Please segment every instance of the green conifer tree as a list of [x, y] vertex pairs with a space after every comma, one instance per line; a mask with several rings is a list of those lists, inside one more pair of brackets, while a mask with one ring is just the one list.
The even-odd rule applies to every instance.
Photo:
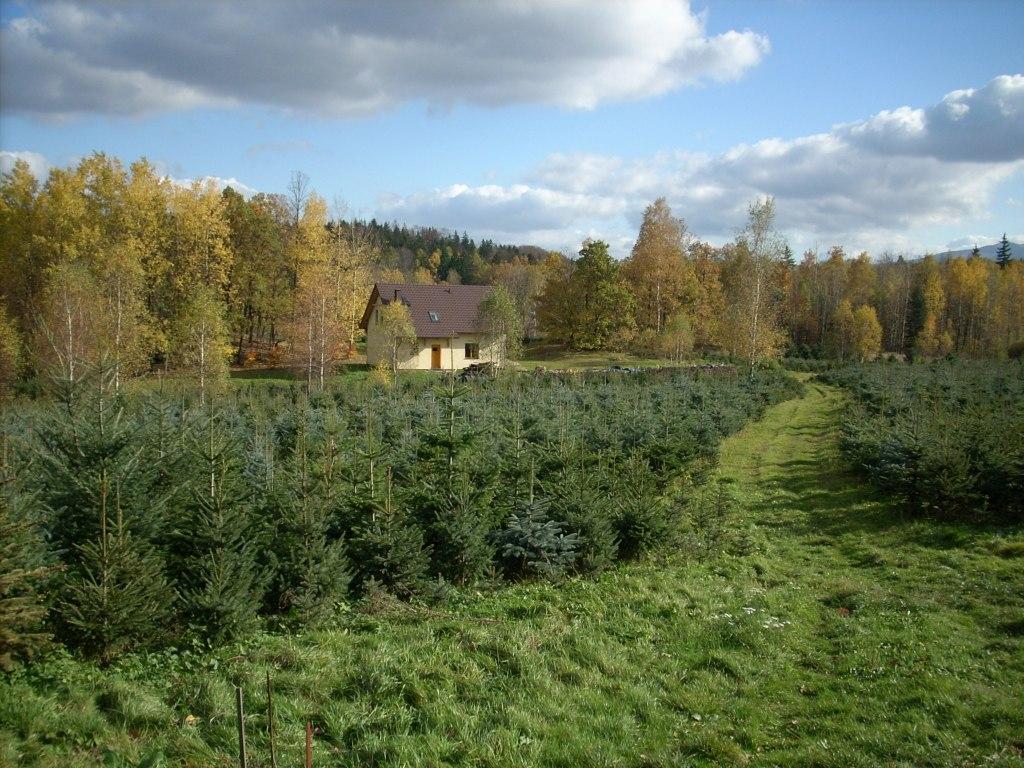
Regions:
[[552, 516], [565, 522], [567, 530], [578, 537], [578, 553], [573, 565], [581, 573], [596, 573], [606, 569], [614, 563], [618, 553], [617, 534], [612, 516], [612, 504], [608, 493], [598, 485], [596, 478], [601, 474], [600, 469], [577, 465], [564, 468], [542, 486], [551, 501]]
[[567, 533], [565, 523], [551, 519], [549, 501], [539, 498], [533, 498], [531, 493], [531, 498], [519, 504], [504, 528], [496, 536], [499, 557], [506, 575], [511, 578], [558, 578], [574, 564], [580, 541], [575, 534]]
[[420, 459], [425, 462], [434, 466], [434, 474], [445, 479], [445, 489], [450, 493], [454, 491], [456, 477], [461, 471], [460, 460], [473, 446], [479, 434], [466, 428], [464, 410], [461, 401], [470, 390], [468, 386], [458, 386], [453, 375], [448, 375], [443, 386], [437, 388], [435, 393], [440, 405], [440, 414], [436, 428], [422, 430], [420, 437]]
[[174, 593], [166, 580], [164, 559], [152, 548], [147, 535], [159, 529], [163, 500], [152, 494], [152, 468], [139, 460], [139, 447], [134, 443], [135, 426], [125, 415], [121, 397], [115, 394], [112, 369], [103, 366], [74, 383], [60, 382], [57, 388], [57, 407], [40, 434], [42, 448], [39, 455], [38, 492], [51, 511], [50, 531], [62, 550], [66, 572], [62, 594], [55, 611], [57, 623], [65, 629], [69, 640], [106, 664], [126, 650], [151, 644], [166, 633], [165, 623], [174, 606]]
[[60, 609], [62, 619], [68, 626], [71, 639], [103, 663], [108, 663], [124, 652], [156, 643], [159, 637], [167, 638], [167, 621], [173, 609], [174, 593], [166, 578], [163, 560], [147, 543], [136, 538], [126, 529], [122, 520], [111, 520], [98, 538], [76, 547], [77, 567], [68, 579]]
[[614, 494], [618, 508], [616, 524], [619, 542], [619, 556], [623, 559], [638, 557], [663, 542], [670, 530], [668, 510], [664, 500], [658, 496], [656, 477], [648, 463], [639, 452], [634, 452], [629, 458], [618, 477]]
[[1008, 240], [1006, 233], [1004, 233], [997, 249], [996, 260], [1000, 268], [1005, 268], [1012, 260], [1012, 248]]
[[191, 499], [176, 517], [171, 537], [174, 556], [174, 574], [182, 597], [184, 614], [209, 638], [217, 642], [232, 638], [253, 627], [257, 621], [267, 581], [257, 559], [257, 531], [251, 512], [251, 494], [243, 479], [238, 442], [225, 424], [221, 415], [211, 413], [190, 443], [190, 463], [196, 470], [190, 484]]
[[490, 540], [492, 527], [488, 512], [490, 495], [486, 489], [474, 488], [468, 478], [463, 477], [462, 482], [453, 489], [433, 492], [442, 500], [436, 506], [433, 517], [428, 527], [429, 542], [433, 556], [432, 570], [454, 584], [472, 583], [483, 575], [493, 562], [494, 548]]
[[13, 474], [0, 462], [0, 670], [10, 670], [16, 658], [28, 658], [48, 643], [50, 635], [42, 628], [47, 613], [42, 595], [52, 570], [48, 564], [49, 558], [38, 522], [30, 512], [32, 500], [15, 487]]
[[330, 431], [317, 442], [312, 438], [307, 425], [300, 429], [295, 448], [288, 461], [279, 471], [276, 493], [278, 520], [277, 534], [278, 570], [274, 588], [276, 606], [304, 625], [314, 625], [326, 618], [345, 597], [351, 577], [344, 542], [334, 529], [335, 508], [339, 504], [340, 454], [338, 437]]
[[393, 491], [393, 474], [390, 467], [386, 473], [384, 493], [380, 499], [375, 489], [368, 485], [354, 501], [360, 520], [356, 525], [349, 540], [350, 559], [354, 570], [354, 583], [357, 591], [362, 591], [370, 581], [376, 582], [389, 592], [403, 599], [408, 599], [423, 589], [427, 579], [431, 552], [425, 543], [423, 531], [403, 507], [396, 504]]
[[39, 433], [39, 471], [32, 482], [41, 500], [52, 512], [51, 532], [59, 549], [70, 552], [77, 545], [96, 537], [107, 519], [98, 513], [99, 509], [111, 509], [114, 501], [122, 512], [128, 530], [146, 540], [153, 540], [161, 529], [164, 500], [156, 485], [158, 468], [151, 462], [143, 461], [139, 424], [126, 413], [123, 395], [114, 393], [111, 369], [101, 367], [89, 372], [76, 382], [60, 380], [53, 383], [54, 404], [44, 416]]

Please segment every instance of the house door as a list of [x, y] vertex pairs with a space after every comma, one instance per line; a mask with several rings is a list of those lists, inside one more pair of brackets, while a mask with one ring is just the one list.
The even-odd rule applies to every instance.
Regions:
[[441, 369], [441, 345], [431, 345], [431, 369]]

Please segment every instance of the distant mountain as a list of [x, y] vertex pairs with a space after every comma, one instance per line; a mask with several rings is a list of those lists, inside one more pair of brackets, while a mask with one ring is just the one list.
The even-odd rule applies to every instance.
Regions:
[[[956, 258], [969, 258], [972, 252], [973, 247], [960, 250], [943, 252], [944, 253], [935, 254], [935, 258], [939, 261], [947, 261]], [[992, 260], [995, 260], [999, 242], [990, 245], [980, 246], [979, 250], [982, 257]], [[1024, 244], [1012, 242], [1010, 242], [1012, 257], [1015, 259], [1024, 260]]]

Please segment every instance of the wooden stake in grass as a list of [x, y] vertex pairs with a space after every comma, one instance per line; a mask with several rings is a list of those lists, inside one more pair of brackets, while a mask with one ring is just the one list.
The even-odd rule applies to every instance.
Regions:
[[271, 768], [277, 768], [275, 746], [275, 730], [273, 700], [272, 683], [269, 669], [266, 673], [266, 685], [268, 704], [268, 732]]
[[243, 692], [241, 687], [236, 687], [236, 709], [239, 751], [239, 762], [240, 768], [247, 768], [246, 748], [246, 744], [244, 720], [244, 709]]
[[313, 727], [311, 721], [307, 720], [305, 734], [305, 768], [312, 768]]

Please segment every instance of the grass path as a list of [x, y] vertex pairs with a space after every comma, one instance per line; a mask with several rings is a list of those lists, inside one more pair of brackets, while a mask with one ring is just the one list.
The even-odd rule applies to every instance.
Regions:
[[393, 611], [347, 619], [338, 629], [294, 636], [268, 635], [197, 665], [164, 657], [126, 663], [106, 673], [72, 659], [50, 662], [28, 677], [0, 688], [0, 765], [173, 765], [233, 765], [232, 684], [249, 690], [251, 766], [267, 766], [261, 688], [266, 670], [274, 674], [280, 765], [299, 765], [302, 725], [308, 717], [318, 725], [317, 765], [627, 766], [1022, 766], [1024, 758], [1024, 560], [997, 557], [992, 546], [1001, 532], [901, 519], [900, 512], [846, 471], [838, 458], [836, 434], [841, 400], [837, 391], [811, 383], [806, 396], [780, 405], [723, 444], [718, 485], [732, 501], [724, 521], [710, 517], [691, 529], [689, 546], [660, 560], [620, 567], [593, 581], [513, 586], [490, 595], [462, 594], [449, 612]]
[[764, 583], [776, 612], [788, 616], [787, 636], [760, 674], [764, 683], [777, 691], [765, 704], [783, 726], [774, 743], [764, 745], [770, 762], [848, 765], [894, 764], [923, 765], [1024, 764], [1024, 648], [1021, 644], [1024, 564], [992, 555], [993, 533], [962, 526], [903, 519], [901, 510], [869, 488], [844, 465], [837, 450], [841, 395], [832, 388], [810, 383], [807, 396], [781, 404], [723, 444], [720, 477], [734, 487], [740, 518], [755, 527], [760, 542], [752, 562], [763, 562]]

